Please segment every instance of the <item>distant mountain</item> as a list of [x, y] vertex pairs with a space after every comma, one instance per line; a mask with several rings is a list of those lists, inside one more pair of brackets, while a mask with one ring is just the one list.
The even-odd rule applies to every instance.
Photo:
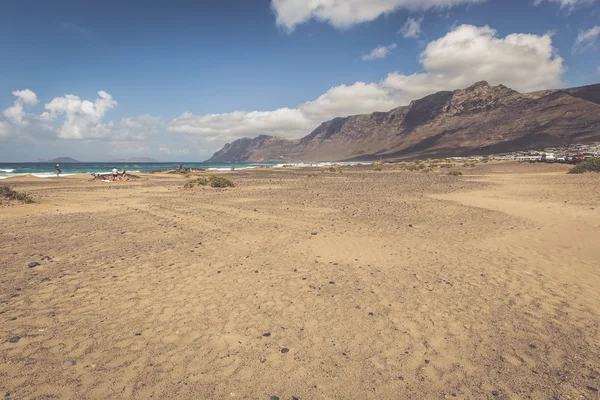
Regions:
[[48, 160], [44, 162], [55, 163], [80, 163], [83, 161], [76, 160], [70, 157], [60, 157], [49, 160]]
[[479, 82], [465, 89], [438, 92], [389, 111], [334, 119], [323, 123], [310, 134], [301, 139], [291, 140], [263, 135], [253, 139], [243, 138], [226, 145], [207, 161], [212, 162], [311, 161], [375, 160], [380, 158], [391, 159], [480, 155], [600, 141], [600, 84], [560, 90], [549, 90], [523, 94], [502, 85], [491, 86], [486, 82]]
[[116, 162], [120, 163], [124, 162], [128, 162], [149, 163], [153, 163], [158, 162], [160, 161], [151, 158], [143, 157], [135, 157], [137, 158], [119, 159], [120, 158], [108, 160], [110, 161], [107, 162]]

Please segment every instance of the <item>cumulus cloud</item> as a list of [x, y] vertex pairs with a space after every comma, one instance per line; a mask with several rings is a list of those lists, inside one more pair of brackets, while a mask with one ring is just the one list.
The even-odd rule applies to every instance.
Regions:
[[488, 27], [477, 27], [470, 25], [461, 25], [441, 38], [429, 43], [419, 59], [426, 72], [405, 75], [395, 72], [390, 74], [380, 85], [392, 92], [397, 101], [404, 102], [440, 90], [449, 90], [464, 87], [480, 80], [486, 80], [493, 84], [503, 84], [521, 91], [527, 91], [560, 86], [564, 70], [562, 58], [557, 55], [552, 45], [551, 35], [511, 34], [503, 38], [497, 37], [496, 31]]
[[399, 32], [406, 38], [412, 38], [416, 39], [419, 38], [421, 31], [421, 25], [424, 17], [419, 18], [415, 18], [409, 17], [403, 27]]
[[368, 54], [361, 57], [363, 61], [368, 61], [376, 59], [382, 59], [386, 57], [390, 51], [396, 48], [397, 47], [396, 43], [392, 43], [391, 45], [387, 46], [379, 46], [374, 49]]
[[582, 52], [594, 48], [597, 40], [600, 35], [600, 26], [595, 26], [585, 31], [581, 31], [575, 41], [573, 48], [573, 52]]
[[374, 20], [382, 15], [388, 14], [400, 9], [406, 9], [412, 11], [422, 11], [434, 8], [449, 8], [454, 6], [484, 2], [486, 0], [309, 0], [271, 0], [271, 6], [276, 16], [276, 23], [290, 32], [298, 25], [314, 19], [328, 23], [337, 28], [347, 28], [353, 25]]
[[248, 135], [267, 134], [286, 137], [296, 137], [305, 133], [311, 128], [311, 121], [298, 109], [283, 108], [272, 111], [237, 111], [219, 114], [210, 114], [199, 116], [187, 112], [169, 122], [167, 128], [168, 132], [181, 133], [193, 137], [201, 137], [208, 141], [230, 141]]
[[17, 125], [25, 125], [29, 122], [25, 119], [26, 115], [24, 109], [25, 106], [33, 106], [39, 103], [37, 96], [34, 92], [28, 89], [23, 90], [17, 90], [12, 92], [13, 95], [17, 97], [17, 98], [14, 102], [13, 106], [6, 109], [3, 112], [4, 117], [9, 121]]
[[93, 101], [83, 100], [79, 97], [71, 94], [55, 98], [45, 105], [45, 112], [39, 115], [25, 113], [24, 106], [31, 106], [39, 103], [36, 94], [30, 90], [12, 92], [17, 97], [14, 106], [3, 111], [2, 115], [5, 119], [0, 119], [0, 138], [21, 140], [46, 139], [101, 140], [117, 145], [143, 141], [164, 131], [165, 123], [161, 118], [148, 115], [126, 118], [116, 121], [102, 121], [107, 111], [117, 106], [117, 102], [113, 99], [111, 95], [103, 91], [98, 92], [98, 98]]
[[71, 94], [55, 98], [49, 103], [44, 106], [47, 112], [43, 113], [41, 117], [46, 120], [54, 120], [60, 117], [65, 117], [59, 132], [59, 137], [65, 139], [91, 139], [101, 137], [102, 127], [98, 125], [106, 112], [119, 104], [113, 99], [111, 95], [103, 91], [98, 91], [98, 97], [94, 102], [87, 100], [83, 100], [79, 97]]
[[350, 86], [342, 85], [329, 89], [326, 93], [318, 97], [316, 100], [303, 103], [299, 108], [303, 115], [315, 125], [323, 121], [339, 116], [343, 116], [367, 113], [375, 111], [388, 111], [397, 105], [388, 93], [387, 89], [376, 83], [370, 83], [358, 82]]

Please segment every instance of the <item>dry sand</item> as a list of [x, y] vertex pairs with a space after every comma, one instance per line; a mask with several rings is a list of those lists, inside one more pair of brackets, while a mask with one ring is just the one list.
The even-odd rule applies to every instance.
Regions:
[[119, 183], [89, 182], [86, 176], [53, 179], [16, 178], [3, 182], [38, 197], [40, 204], [0, 207], [0, 390], [7, 399], [275, 399], [468, 399], [597, 399], [600, 386], [600, 175], [566, 175], [564, 166], [497, 164], [465, 169], [462, 177], [388, 170], [348, 169], [339, 174], [287, 169], [243, 171], [226, 174], [239, 185], [233, 189], [182, 190], [183, 176], [146, 174], [142, 180]]

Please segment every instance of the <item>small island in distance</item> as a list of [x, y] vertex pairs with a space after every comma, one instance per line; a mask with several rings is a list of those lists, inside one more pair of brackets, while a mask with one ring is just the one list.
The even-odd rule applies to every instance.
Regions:
[[77, 160], [70, 157], [57, 157], [43, 162], [54, 163], [82, 163], [82, 161]]

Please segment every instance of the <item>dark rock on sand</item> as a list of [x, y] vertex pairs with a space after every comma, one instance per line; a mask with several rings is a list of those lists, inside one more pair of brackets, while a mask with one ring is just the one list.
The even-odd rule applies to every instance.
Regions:
[[314, 231], [310, 233], [312, 234], [310, 235], [314, 235], [313, 236], [318, 234], [316, 233], [318, 232]]
[[265, 333], [261, 336], [266, 337], [270, 337], [271, 335], [271, 333], [269, 332]]
[[37, 266], [38, 266], [42, 265], [38, 262], [30, 262], [28, 265], [29, 268], [33, 268]]
[[493, 391], [490, 393], [494, 396], [499, 396], [499, 392], [497, 391]]
[[16, 343], [20, 341], [21, 337], [19, 336], [15, 336], [13, 337], [12, 337], [8, 340], [10, 344], [11, 343]]
[[594, 392], [598, 392], [599, 390], [596, 388], [591, 386], [587, 386], [587, 389]]
[[272, 396], [271, 395], [270, 400], [280, 400], [278, 396]]
[[287, 348], [282, 348], [281, 351], [281, 353], [285, 353], [289, 352], [289, 349]]

